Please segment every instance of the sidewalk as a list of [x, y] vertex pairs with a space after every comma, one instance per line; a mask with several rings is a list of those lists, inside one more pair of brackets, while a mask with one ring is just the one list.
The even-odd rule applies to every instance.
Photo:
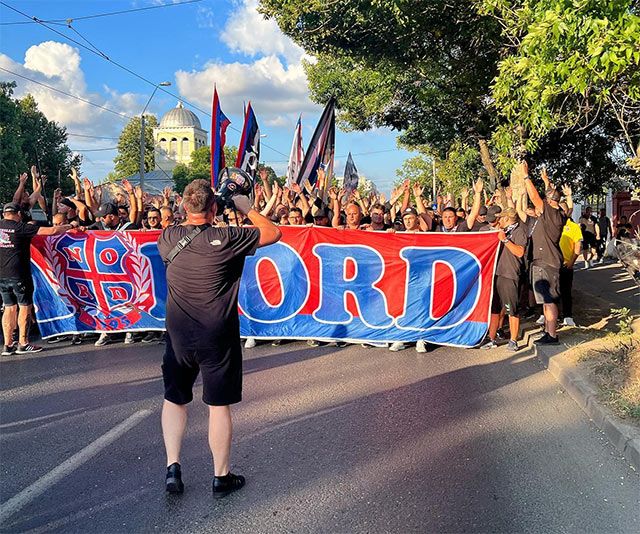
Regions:
[[[640, 429], [627, 423], [612, 413], [610, 409], [599, 401], [597, 391], [586, 376], [566, 357], [569, 349], [576, 344], [577, 335], [571, 336], [572, 328], [563, 328], [559, 333], [561, 345], [540, 347], [533, 345], [532, 340], [539, 330], [531, 329], [524, 332], [524, 341], [527, 345], [531, 344], [536, 355], [595, 424], [607, 437], [636, 469], [640, 471]], [[577, 324], [583, 327], [600, 328], [611, 325], [607, 324], [611, 308], [628, 307], [636, 318], [640, 315], [640, 289], [619, 262], [598, 265], [586, 270], [579, 268], [574, 272], [574, 318]]]

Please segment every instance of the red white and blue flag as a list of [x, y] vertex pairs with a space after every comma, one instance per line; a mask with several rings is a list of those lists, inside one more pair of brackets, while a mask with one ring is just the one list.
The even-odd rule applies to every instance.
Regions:
[[260, 154], [260, 130], [255, 115], [251, 106], [251, 102], [249, 102], [245, 114], [245, 119], [235, 166], [248, 173], [254, 179], [257, 173]]
[[304, 150], [302, 137], [301, 114], [296, 125], [287, 170], [287, 177], [286, 184], [289, 188], [293, 183], [298, 183], [297, 179], [301, 168], [304, 157]]
[[[327, 103], [312, 137], [297, 178], [297, 183], [301, 185], [308, 183], [310, 187], [319, 189], [322, 192], [326, 191], [330, 182], [333, 165], [335, 141], [335, 102], [333, 98]], [[317, 184], [317, 172], [320, 167], [324, 168], [326, 178], [324, 184]]]
[[[487, 331], [499, 240], [497, 232], [449, 234], [443, 233], [388, 233], [282, 226], [282, 241], [259, 249], [246, 259], [239, 290], [240, 335], [268, 339], [306, 339], [391, 342], [424, 340], [437, 344], [471, 347], [480, 342]], [[32, 241], [32, 269], [36, 315], [43, 337], [89, 331], [142, 331], [164, 328], [166, 289], [165, 269], [157, 250], [156, 241], [160, 232], [89, 232], [37, 237]]]
[[214, 85], [214, 91], [212, 107], [212, 112], [211, 133], [212, 137], [211, 142], [211, 184], [214, 189], [217, 189], [219, 172], [225, 167], [224, 147], [226, 139], [226, 129], [230, 123], [229, 119], [225, 116], [221, 109], [217, 91]]

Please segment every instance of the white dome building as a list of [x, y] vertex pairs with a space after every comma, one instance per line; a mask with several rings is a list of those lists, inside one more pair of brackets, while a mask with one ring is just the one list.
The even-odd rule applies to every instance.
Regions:
[[176, 165], [181, 164], [189, 165], [191, 161], [191, 153], [196, 149], [207, 144], [207, 131], [203, 130], [197, 116], [192, 112], [184, 107], [179, 100], [176, 107], [168, 111], [162, 118], [158, 127], [153, 129], [155, 149], [155, 170], [164, 170], [171, 175]]

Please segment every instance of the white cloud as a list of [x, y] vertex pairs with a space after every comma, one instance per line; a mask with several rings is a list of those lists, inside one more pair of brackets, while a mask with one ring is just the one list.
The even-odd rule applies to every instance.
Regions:
[[299, 113], [303, 111], [318, 111], [319, 107], [312, 103], [308, 96], [307, 80], [301, 64], [285, 66], [277, 56], [271, 55], [259, 59], [251, 63], [236, 62], [228, 64], [209, 62], [204, 66], [204, 70], [188, 72], [178, 71], [175, 76], [179, 92], [187, 99], [206, 109], [210, 107], [214, 84], [216, 84], [223, 111], [227, 114], [241, 114], [243, 102], [251, 101], [257, 115], [267, 121], [272, 121], [287, 113]]
[[220, 37], [231, 51], [243, 53], [250, 56], [275, 54], [285, 57], [288, 63], [298, 63], [305, 55], [304, 50], [282, 33], [274, 20], [267, 20], [258, 11], [258, 0], [242, 0], [228, 20]]
[[26, 51], [23, 64], [0, 53], [0, 66], [30, 80], [0, 71], [0, 77], [3, 81], [14, 80], [17, 84], [14, 94], [14, 98], [21, 98], [29, 94], [33, 95], [40, 109], [49, 120], [53, 120], [75, 132], [91, 135], [112, 135], [117, 132], [126, 124], [126, 120], [88, 103], [52, 90], [43, 84], [129, 116], [141, 112], [140, 96], [130, 93], [121, 94], [104, 86], [105, 94], [88, 91], [84, 73], [81, 68], [81, 59], [78, 49], [67, 44], [51, 41], [47, 41], [32, 46]]

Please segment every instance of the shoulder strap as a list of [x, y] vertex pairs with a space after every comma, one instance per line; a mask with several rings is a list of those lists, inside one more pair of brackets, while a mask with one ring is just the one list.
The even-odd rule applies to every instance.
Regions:
[[206, 224], [204, 225], [196, 226], [195, 228], [180, 240], [163, 261], [166, 267], [168, 267], [179, 253], [190, 244], [195, 237], [205, 229], [211, 225]]

